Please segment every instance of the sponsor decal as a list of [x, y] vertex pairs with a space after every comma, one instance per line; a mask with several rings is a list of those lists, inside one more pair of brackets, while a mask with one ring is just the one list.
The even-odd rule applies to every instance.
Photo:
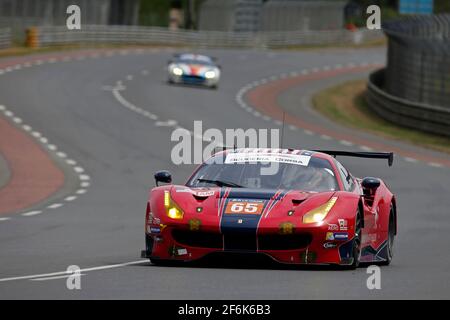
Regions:
[[182, 247], [180, 247], [173, 245], [168, 248], [168, 253], [172, 256], [177, 256], [184, 255], [188, 254], [187, 249]]
[[160, 218], [153, 217], [153, 224], [155, 224], [159, 225], [161, 222]]
[[325, 249], [329, 249], [336, 248], [337, 246], [337, 244], [332, 242], [327, 242], [323, 244], [323, 246]]
[[335, 240], [334, 239], [334, 233], [332, 232], [327, 232], [326, 235], [325, 239], [329, 241]]
[[339, 226], [339, 230], [342, 231], [347, 231], [348, 229], [348, 223], [346, 219], [338, 219]]
[[212, 196], [216, 193], [215, 192], [214, 190], [193, 190], [189, 188], [178, 188], [174, 190], [177, 193], [191, 193], [199, 197], [207, 197]]
[[337, 231], [339, 230], [339, 226], [336, 224], [328, 224], [328, 230], [331, 231]]
[[216, 193], [215, 192], [214, 190], [204, 191], [193, 191], [195, 190], [192, 191], [196, 196], [201, 197], [207, 197], [212, 196]]
[[348, 233], [346, 232], [327, 232], [326, 235], [325, 240], [330, 241], [336, 240], [339, 241], [348, 240]]
[[240, 224], [244, 223], [243, 222], [243, 219], [238, 219], [237, 223]]
[[157, 234], [161, 232], [161, 228], [157, 227], [151, 227], [150, 229], [150, 233], [154, 233]]
[[268, 163], [272, 162], [279, 163], [298, 164], [296, 165], [308, 166], [311, 156], [302, 155], [296, 154], [268, 153], [256, 152], [251, 152], [247, 153], [228, 153], [225, 160], [225, 164], [242, 163], [258, 163], [256, 162]]
[[191, 231], [198, 231], [200, 229], [201, 221], [198, 219], [190, 219], [189, 222], [189, 227]]
[[264, 207], [264, 203], [266, 203], [262, 200], [251, 200], [235, 199], [231, 199], [227, 204], [226, 208], [225, 209], [225, 214], [247, 214], [260, 215], [262, 212]]
[[333, 233], [334, 239], [337, 240], [347, 240], [348, 238], [348, 233], [344, 232], [339, 232], [337, 233]]
[[280, 224], [279, 229], [280, 227], [279, 232], [281, 234], [292, 234], [294, 230], [295, 226], [295, 225], [289, 222], [284, 222]]

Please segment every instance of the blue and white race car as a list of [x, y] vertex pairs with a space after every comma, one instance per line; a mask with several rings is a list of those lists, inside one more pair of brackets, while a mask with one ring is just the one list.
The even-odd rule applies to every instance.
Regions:
[[216, 63], [214, 58], [203, 55], [186, 53], [175, 55], [173, 59], [168, 62], [168, 79], [169, 83], [178, 83], [194, 85], [201, 85], [213, 88], [217, 88], [220, 78], [221, 71], [219, 66]]

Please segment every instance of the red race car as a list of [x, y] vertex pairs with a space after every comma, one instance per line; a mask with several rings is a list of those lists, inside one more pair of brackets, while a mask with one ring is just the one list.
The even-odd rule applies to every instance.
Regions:
[[360, 262], [388, 264], [392, 261], [394, 238], [397, 232], [397, 214], [395, 197], [383, 181], [377, 178], [368, 177], [361, 179], [355, 177], [334, 158], [341, 156], [388, 159], [389, 165], [393, 163], [393, 153], [329, 151], [316, 151], [285, 149], [246, 149], [222, 150], [200, 165], [184, 185], [171, 185], [171, 174], [167, 171], [160, 171], [155, 174], [156, 183], [170, 183], [151, 189], [148, 199], [145, 222], [146, 249], [140, 255], [156, 264], [171, 261], [193, 261], [212, 253], [223, 252], [256, 253], [266, 255], [278, 262], [289, 264], [334, 264], [356, 269]]

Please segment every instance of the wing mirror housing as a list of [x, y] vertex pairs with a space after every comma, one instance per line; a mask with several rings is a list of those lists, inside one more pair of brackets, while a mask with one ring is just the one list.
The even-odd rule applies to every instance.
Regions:
[[162, 171], [157, 171], [154, 175], [156, 186], [160, 185], [158, 184], [159, 182], [166, 183], [170, 184], [172, 181], [172, 176], [170, 172], [166, 170], [160, 170]]
[[362, 181], [362, 183], [361, 184], [363, 189], [364, 195], [368, 196], [373, 195], [381, 183], [379, 179], [371, 177], [365, 177]]

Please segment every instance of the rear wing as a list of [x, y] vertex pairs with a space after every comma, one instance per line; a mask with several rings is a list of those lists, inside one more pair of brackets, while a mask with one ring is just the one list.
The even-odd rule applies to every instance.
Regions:
[[392, 152], [355, 152], [343, 151], [323, 150], [314, 150], [312, 151], [324, 153], [332, 156], [336, 158], [336, 156], [340, 156], [355, 157], [364, 158], [383, 159], [387, 159], [389, 164], [387, 165], [392, 166], [394, 158], [394, 153]]

